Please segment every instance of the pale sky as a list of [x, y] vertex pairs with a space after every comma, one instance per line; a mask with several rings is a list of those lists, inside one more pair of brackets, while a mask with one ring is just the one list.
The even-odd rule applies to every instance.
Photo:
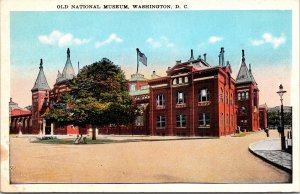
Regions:
[[280, 104], [279, 98], [276, 92], [281, 82], [287, 92], [284, 97], [284, 105], [290, 105], [291, 88], [292, 48], [292, 26], [291, 11], [154, 11], [123, 12], [119, 11], [107, 12], [11, 12], [10, 32], [11, 46], [11, 97], [21, 108], [31, 104], [31, 90], [37, 77], [40, 58], [44, 60], [44, 71], [50, 87], [53, 88], [58, 70], [62, 71], [66, 60], [66, 51], [69, 47], [71, 51], [71, 60], [76, 73], [78, 60], [81, 67], [100, 60], [104, 57], [108, 58], [124, 70], [128, 79], [136, 69], [136, 48], [140, 49], [148, 58], [148, 67], [141, 65], [139, 72], [149, 79], [153, 70], [163, 77], [167, 68], [174, 65], [177, 60], [187, 61], [190, 56], [190, 49], [194, 50], [194, 57], [207, 53], [207, 61], [212, 66], [218, 65], [218, 55], [221, 47], [225, 47], [225, 60], [231, 63], [233, 71], [233, 75], [235, 79], [241, 62], [241, 49], [245, 50], [246, 64], [251, 64], [253, 74], [260, 90], [260, 104], [268, 103], [269, 108]]

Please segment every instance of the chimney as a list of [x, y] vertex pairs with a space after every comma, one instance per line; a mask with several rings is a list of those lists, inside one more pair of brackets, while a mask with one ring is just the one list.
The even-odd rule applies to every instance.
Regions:
[[224, 47], [221, 47], [221, 66], [222, 66], [226, 65], [224, 63], [224, 54], [225, 50], [224, 52]]
[[154, 70], [152, 75], [156, 75], [156, 72]]
[[180, 64], [181, 62], [181, 60], [179, 60], [175, 62], [177, 63], [175, 64]]
[[201, 59], [201, 55], [199, 55], [198, 58], [199, 61]]
[[172, 68], [170, 67], [168, 67], [168, 70]]
[[224, 47], [221, 47], [221, 50], [219, 56], [219, 66], [224, 66], [224, 54], [225, 50], [224, 52]]
[[190, 60], [194, 60], [193, 51], [193, 49], [191, 49], [191, 56], [189, 60], [192, 61]]
[[206, 61], [206, 55], [208, 54], [205, 53], [203, 54], [204, 58], [205, 63]]

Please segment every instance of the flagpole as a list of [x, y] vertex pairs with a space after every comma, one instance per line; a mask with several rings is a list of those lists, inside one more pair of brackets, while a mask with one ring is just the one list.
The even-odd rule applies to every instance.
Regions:
[[136, 74], [138, 74], [139, 62], [138, 58], [139, 50], [137, 47], [136, 51], [137, 49], [137, 70]]

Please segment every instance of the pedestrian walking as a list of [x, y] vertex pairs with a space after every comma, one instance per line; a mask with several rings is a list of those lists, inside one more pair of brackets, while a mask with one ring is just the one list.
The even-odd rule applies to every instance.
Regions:
[[269, 137], [269, 129], [267, 128], [266, 127], [264, 131], [266, 132], [267, 137]]

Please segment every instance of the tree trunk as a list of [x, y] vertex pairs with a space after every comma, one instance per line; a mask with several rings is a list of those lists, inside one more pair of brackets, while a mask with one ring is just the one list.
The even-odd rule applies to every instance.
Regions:
[[96, 127], [92, 126], [92, 140], [96, 140]]

